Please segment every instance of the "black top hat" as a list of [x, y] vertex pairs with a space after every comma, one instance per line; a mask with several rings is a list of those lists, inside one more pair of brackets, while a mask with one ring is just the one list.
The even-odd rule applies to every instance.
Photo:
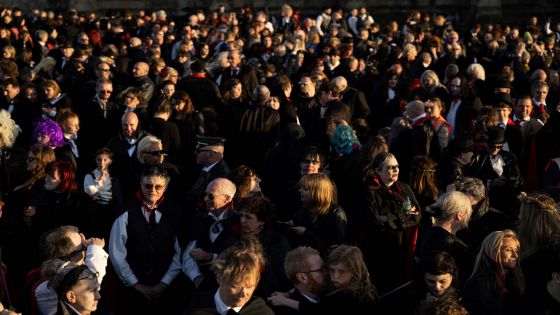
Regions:
[[206, 71], [204, 62], [199, 60], [197, 60], [192, 63], [191, 62], [190, 68], [193, 73], [202, 73]]
[[507, 107], [507, 106], [511, 107], [513, 106], [513, 102], [511, 97], [509, 94], [499, 92], [501, 93], [496, 93], [494, 96], [494, 102], [493, 106], [497, 108], [500, 108]]
[[502, 128], [497, 126], [489, 126], [487, 130], [487, 143], [490, 144], [494, 145], [499, 144], [503, 144], [506, 142], [505, 135], [505, 129]]
[[511, 89], [512, 88], [511, 84], [509, 80], [498, 80], [495, 87], [498, 88], [507, 88]]
[[197, 143], [196, 148], [198, 148], [206, 146], [224, 146], [225, 144], [225, 138], [218, 137], [202, 136], [197, 136]]

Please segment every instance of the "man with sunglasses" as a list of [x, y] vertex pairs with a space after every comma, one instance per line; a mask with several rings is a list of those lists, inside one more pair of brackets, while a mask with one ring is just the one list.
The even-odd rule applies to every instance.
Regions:
[[180, 216], [180, 212], [164, 195], [170, 181], [170, 177], [162, 167], [146, 167], [142, 172], [140, 180], [140, 191], [136, 196], [136, 200], [125, 208], [125, 212], [116, 219], [111, 230], [109, 248], [110, 258], [114, 268], [121, 282], [117, 289], [118, 299], [117, 310], [119, 314], [176, 314], [171, 308], [175, 303], [170, 303], [174, 290], [167, 290], [181, 270], [180, 259], [180, 248], [178, 240]]

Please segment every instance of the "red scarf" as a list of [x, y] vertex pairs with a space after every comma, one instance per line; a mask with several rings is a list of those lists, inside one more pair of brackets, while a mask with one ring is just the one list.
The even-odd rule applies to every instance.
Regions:
[[148, 213], [155, 211], [164, 200], [164, 196], [163, 196], [153, 205], [148, 204], [144, 199], [143, 195], [142, 195], [141, 191], [138, 191], [135, 195], [137, 199], [141, 202], [141, 205], [142, 209]]

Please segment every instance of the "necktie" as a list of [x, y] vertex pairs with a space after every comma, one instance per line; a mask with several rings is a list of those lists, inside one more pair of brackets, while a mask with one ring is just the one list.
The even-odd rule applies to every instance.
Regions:
[[156, 219], [156, 213], [155, 209], [151, 209], [149, 213], [149, 217], [148, 226], [149, 230], [153, 230], [157, 224]]

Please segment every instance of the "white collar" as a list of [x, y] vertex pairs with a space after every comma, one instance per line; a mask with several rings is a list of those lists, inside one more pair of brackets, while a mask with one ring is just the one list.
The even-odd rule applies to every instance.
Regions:
[[219, 161], [215, 163], [208, 166], [202, 168], [203, 171], [205, 172], [209, 172], [215, 165], [219, 163]]
[[426, 113], [424, 113], [420, 115], [412, 119], [411, 118], [411, 123], [414, 124], [419, 120], [425, 117], [426, 117]]
[[219, 293], [219, 288], [214, 295], [214, 300], [216, 307], [217, 311], [222, 315], [226, 315], [229, 310], [229, 309], [233, 309], [235, 312], [239, 313], [239, 311], [243, 308], [241, 307], [236, 307], [232, 308], [226, 305], [222, 299]]

